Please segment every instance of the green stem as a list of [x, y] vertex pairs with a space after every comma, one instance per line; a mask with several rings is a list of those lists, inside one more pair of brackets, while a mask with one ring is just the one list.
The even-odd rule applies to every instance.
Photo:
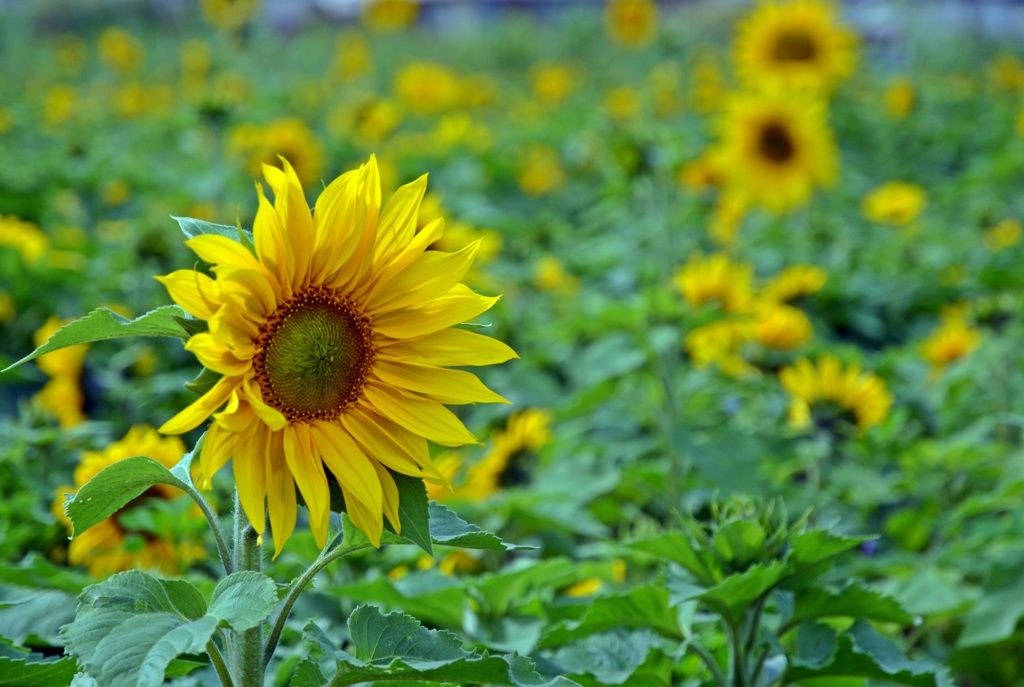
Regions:
[[219, 649], [214, 641], [210, 640], [207, 645], [207, 652], [216, 671], [222, 687], [234, 687], [234, 682], [224, 659]]
[[708, 667], [712, 674], [715, 682], [719, 687], [729, 687], [729, 683], [717, 662], [711, 654], [703, 647], [696, 643], [692, 643], [691, 647], [694, 651], [704, 662]]
[[[263, 661], [263, 622], [258, 625], [235, 636], [234, 669], [238, 687], [263, 687], [265, 679], [265, 667]], [[234, 566], [236, 570], [262, 571], [262, 547], [257, 533], [249, 524], [246, 516], [240, 504], [236, 489], [235, 502], [235, 535]]]
[[203, 495], [190, 483], [185, 491], [199, 507], [211, 527], [221, 561], [226, 575], [230, 575], [235, 569], [233, 563], [231, 554], [228, 548], [226, 537], [216, 512]]
[[333, 561], [359, 550], [370, 548], [370, 543], [366, 543], [350, 546], [340, 546], [327, 552], [322, 552], [316, 561], [298, 578], [291, 585], [282, 603], [281, 609], [276, 618], [264, 649], [263, 660], [264, 668], [268, 665], [273, 655], [290, 612], [301, 593], [317, 574]]

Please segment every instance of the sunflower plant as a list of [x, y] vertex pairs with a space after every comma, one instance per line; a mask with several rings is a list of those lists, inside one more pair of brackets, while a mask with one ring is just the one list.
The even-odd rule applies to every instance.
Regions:
[[[403, 187], [384, 206], [374, 157], [327, 186], [311, 211], [292, 165], [263, 168], [274, 202], [257, 183], [259, 206], [252, 231], [179, 217], [188, 245], [209, 269], [181, 270], [159, 278], [175, 302], [131, 320], [102, 308], [64, 326], [19, 364], [72, 345], [125, 336], [166, 336], [180, 339], [204, 367], [188, 387], [200, 397], [159, 428], [173, 443], [154, 438], [131, 446], [161, 446], [160, 456], [121, 455], [86, 480], [62, 505], [76, 542], [98, 527], [117, 528], [110, 516], [134, 505], [146, 494], [177, 490], [191, 497], [209, 525], [223, 574], [211, 594], [185, 580], [162, 579], [138, 570], [125, 570], [83, 590], [74, 620], [62, 629], [63, 640], [81, 670], [76, 685], [161, 685], [169, 671], [183, 671], [182, 655], [212, 666], [223, 687], [260, 687], [298, 597], [327, 565], [354, 552], [387, 544], [412, 544], [432, 555], [434, 545], [503, 551], [521, 548], [464, 521], [443, 506], [428, 502], [424, 482], [449, 487], [447, 479], [431, 462], [428, 441], [449, 447], [480, 443], [446, 405], [505, 401], [469, 372], [449, 368], [496, 364], [518, 357], [508, 345], [459, 324], [488, 310], [498, 299], [479, 295], [460, 283], [472, 265], [479, 241], [451, 254], [429, 249], [444, 233], [440, 218], [417, 230], [418, 210], [426, 188], [426, 175]], [[467, 651], [453, 634], [426, 629], [412, 616], [360, 606], [348, 617], [347, 645], [310, 621], [303, 636], [324, 660], [308, 658], [293, 677], [304, 685], [345, 685], [385, 680], [450, 681], [514, 685], [573, 684], [564, 678], [542, 679], [528, 659]], [[276, 559], [300, 522], [300, 505], [321, 553], [303, 573], [283, 586], [262, 571], [269, 536]], [[232, 463], [235, 504], [230, 529], [203, 492], [226, 464]], [[165, 457], [166, 448], [210, 420], [205, 432], [176, 465]]]

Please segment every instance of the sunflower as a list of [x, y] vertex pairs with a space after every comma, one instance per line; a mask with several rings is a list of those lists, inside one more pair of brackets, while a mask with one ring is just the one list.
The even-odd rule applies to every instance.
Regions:
[[1007, 218], [985, 232], [983, 242], [988, 249], [994, 252], [1013, 246], [1019, 243], [1024, 235], [1024, 226], [1017, 220], [1013, 218]]
[[320, 180], [324, 165], [322, 146], [314, 133], [303, 120], [293, 117], [283, 117], [264, 125], [242, 123], [232, 128], [227, 137], [227, 149], [230, 154], [243, 160], [250, 174], [258, 174], [264, 165], [277, 165], [279, 157], [288, 158], [302, 184], [308, 185]]
[[329, 479], [338, 481], [351, 521], [377, 545], [382, 533], [382, 514], [398, 530], [398, 491], [390, 471], [444, 483], [446, 478], [431, 464], [426, 440], [450, 447], [479, 442], [444, 404], [506, 401], [469, 373], [444, 366], [489, 365], [517, 357], [507, 345], [477, 333], [452, 327], [489, 309], [498, 299], [478, 295], [460, 283], [473, 262], [478, 243], [451, 254], [426, 249], [444, 233], [441, 219], [416, 232], [416, 214], [426, 186], [426, 176], [400, 188], [381, 212], [380, 180], [374, 156], [368, 163], [335, 179], [320, 195], [311, 214], [294, 168], [282, 158], [283, 170], [265, 165], [264, 175], [276, 198], [272, 206], [258, 183], [259, 208], [254, 223], [254, 251], [224, 236], [202, 235], [186, 242], [202, 260], [213, 265], [214, 280], [197, 271], [181, 270], [160, 279], [176, 303], [209, 325], [209, 331], [194, 335], [186, 345], [208, 369], [223, 375], [211, 390], [160, 428], [169, 435], [188, 432], [213, 416], [200, 456], [203, 487], [231, 459], [240, 502], [254, 529], [263, 535], [266, 503], [277, 556], [296, 527], [296, 486], [307, 504], [313, 538], [323, 546], [329, 525]]
[[889, 83], [884, 93], [884, 104], [886, 113], [890, 118], [901, 119], [907, 116], [913, 110], [916, 100], [916, 92], [913, 84], [907, 77], [894, 77]]
[[750, 264], [735, 262], [725, 253], [716, 253], [708, 256], [697, 254], [691, 256], [685, 265], [677, 271], [674, 280], [676, 287], [690, 305], [699, 308], [709, 304], [717, 304], [723, 311], [736, 313], [744, 311], [749, 307], [753, 294], [751, 287], [753, 276], [753, 268]]
[[837, 423], [855, 424], [862, 431], [883, 421], [888, 415], [894, 399], [882, 380], [871, 372], [862, 371], [858, 364], [845, 367], [834, 356], [825, 355], [813, 363], [807, 359], [800, 359], [792, 366], [782, 369], [779, 373], [780, 383], [792, 398], [789, 414], [790, 424], [795, 427], [804, 427], [813, 423], [826, 429], [836, 428]]
[[415, 22], [419, 9], [418, 3], [411, 0], [370, 0], [370, 2], [364, 5], [362, 15], [363, 23], [369, 28], [380, 31], [397, 31], [407, 28]]
[[810, 265], [791, 265], [771, 279], [761, 291], [761, 296], [766, 299], [780, 303], [788, 303], [819, 291], [827, 281], [827, 273], [818, 267]]
[[801, 88], [826, 91], [853, 73], [857, 58], [857, 40], [854, 34], [838, 25], [832, 4], [819, 0], [793, 0], [789, 2], [765, 2], [741, 22], [734, 44], [734, 58], [738, 76], [749, 86]]
[[0, 215], [0, 247], [8, 247], [18, 252], [25, 264], [32, 265], [36, 263], [46, 254], [50, 247], [49, 237], [35, 224], [12, 215], [8, 216]]
[[491, 447], [486, 456], [468, 470], [466, 482], [455, 490], [455, 495], [471, 500], [480, 501], [507, 486], [524, 482], [528, 479], [524, 462], [524, 456], [534, 455], [551, 441], [551, 431], [552, 413], [547, 410], [530, 408], [515, 413], [509, 418], [505, 430], [496, 432], [492, 438]]
[[891, 181], [883, 184], [872, 191], [862, 200], [862, 214], [871, 221], [894, 226], [906, 226], [919, 216], [927, 204], [927, 195], [923, 188], [915, 184], [901, 181]]
[[[53, 415], [64, 429], [83, 423], [87, 419], [84, 412], [85, 398], [82, 389], [81, 381], [83, 365], [89, 346], [81, 344], [60, 349], [41, 356], [36, 360], [37, 367], [51, 378], [36, 395], [36, 402], [47, 412]], [[37, 347], [42, 346], [60, 329], [70, 321], [51, 316], [34, 334], [34, 340]]]
[[262, 0], [201, 0], [200, 7], [204, 18], [219, 29], [226, 31], [234, 31], [240, 29], [254, 18], [261, 8]]
[[754, 339], [756, 332], [754, 324], [749, 318], [732, 318], [715, 321], [695, 328], [688, 332], [684, 340], [684, 346], [695, 367], [701, 370], [713, 366], [725, 375], [736, 378], [751, 377], [759, 374], [756, 368], [749, 364], [743, 356], [744, 348]]
[[968, 325], [963, 308], [953, 307], [943, 317], [943, 321], [921, 345], [921, 354], [931, 364], [933, 376], [937, 376], [949, 365], [967, 356], [979, 346], [981, 333]]
[[[70, 564], [87, 566], [92, 575], [99, 577], [134, 568], [146, 568], [169, 574], [178, 574], [192, 562], [203, 557], [205, 552], [199, 541], [186, 537], [173, 542], [144, 531], [134, 531], [124, 517], [150, 499], [171, 501], [184, 496], [183, 492], [167, 485], [155, 485], [113, 516], [74, 536], [67, 551]], [[101, 451], [84, 452], [74, 475], [75, 486], [59, 486], [51, 511], [71, 532], [72, 524], [65, 512], [66, 494], [74, 493], [103, 469], [126, 458], [144, 455], [172, 469], [187, 450], [179, 437], [161, 437], [152, 427], [136, 426], [123, 438]]]
[[817, 99], [776, 90], [734, 94], [727, 103], [720, 122], [723, 167], [729, 171], [728, 184], [741, 192], [752, 205], [761, 206], [773, 212], [783, 212], [807, 202], [815, 187], [831, 185], [837, 176], [837, 151], [832, 133], [827, 124], [825, 103]]
[[813, 335], [813, 329], [810, 321], [800, 309], [788, 305], [767, 301], [759, 305], [755, 327], [755, 336], [758, 343], [767, 348], [779, 350], [788, 350], [796, 348], [810, 340]]
[[628, 47], [639, 47], [651, 41], [656, 34], [658, 21], [658, 11], [657, 4], [651, 0], [607, 0], [604, 16], [605, 27], [608, 34], [615, 42]]

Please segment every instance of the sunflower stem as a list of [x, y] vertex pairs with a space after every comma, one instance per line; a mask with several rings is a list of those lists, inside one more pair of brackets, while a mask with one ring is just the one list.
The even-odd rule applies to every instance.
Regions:
[[[265, 678], [265, 669], [263, 661], [263, 622], [257, 626], [238, 634], [234, 643], [234, 663], [235, 683], [237, 687], [263, 687]], [[238, 571], [244, 570], [261, 571], [262, 565], [262, 543], [257, 533], [249, 523], [243, 510], [236, 490], [235, 498], [234, 557], [234, 569]]]

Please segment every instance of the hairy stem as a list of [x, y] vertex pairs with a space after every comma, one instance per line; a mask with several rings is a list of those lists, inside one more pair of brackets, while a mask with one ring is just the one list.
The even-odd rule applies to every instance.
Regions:
[[215, 642], [211, 639], [207, 645], [207, 652], [216, 671], [222, 687], [234, 687], [234, 683], [227, 665], [220, 651]]
[[[234, 646], [234, 670], [238, 687], [264, 687], [265, 667], [263, 661], [263, 622], [259, 625], [236, 635]], [[241, 506], [236, 491], [235, 502], [235, 533], [234, 566], [236, 570], [245, 570], [262, 571], [262, 546], [257, 532], [251, 527]]]

